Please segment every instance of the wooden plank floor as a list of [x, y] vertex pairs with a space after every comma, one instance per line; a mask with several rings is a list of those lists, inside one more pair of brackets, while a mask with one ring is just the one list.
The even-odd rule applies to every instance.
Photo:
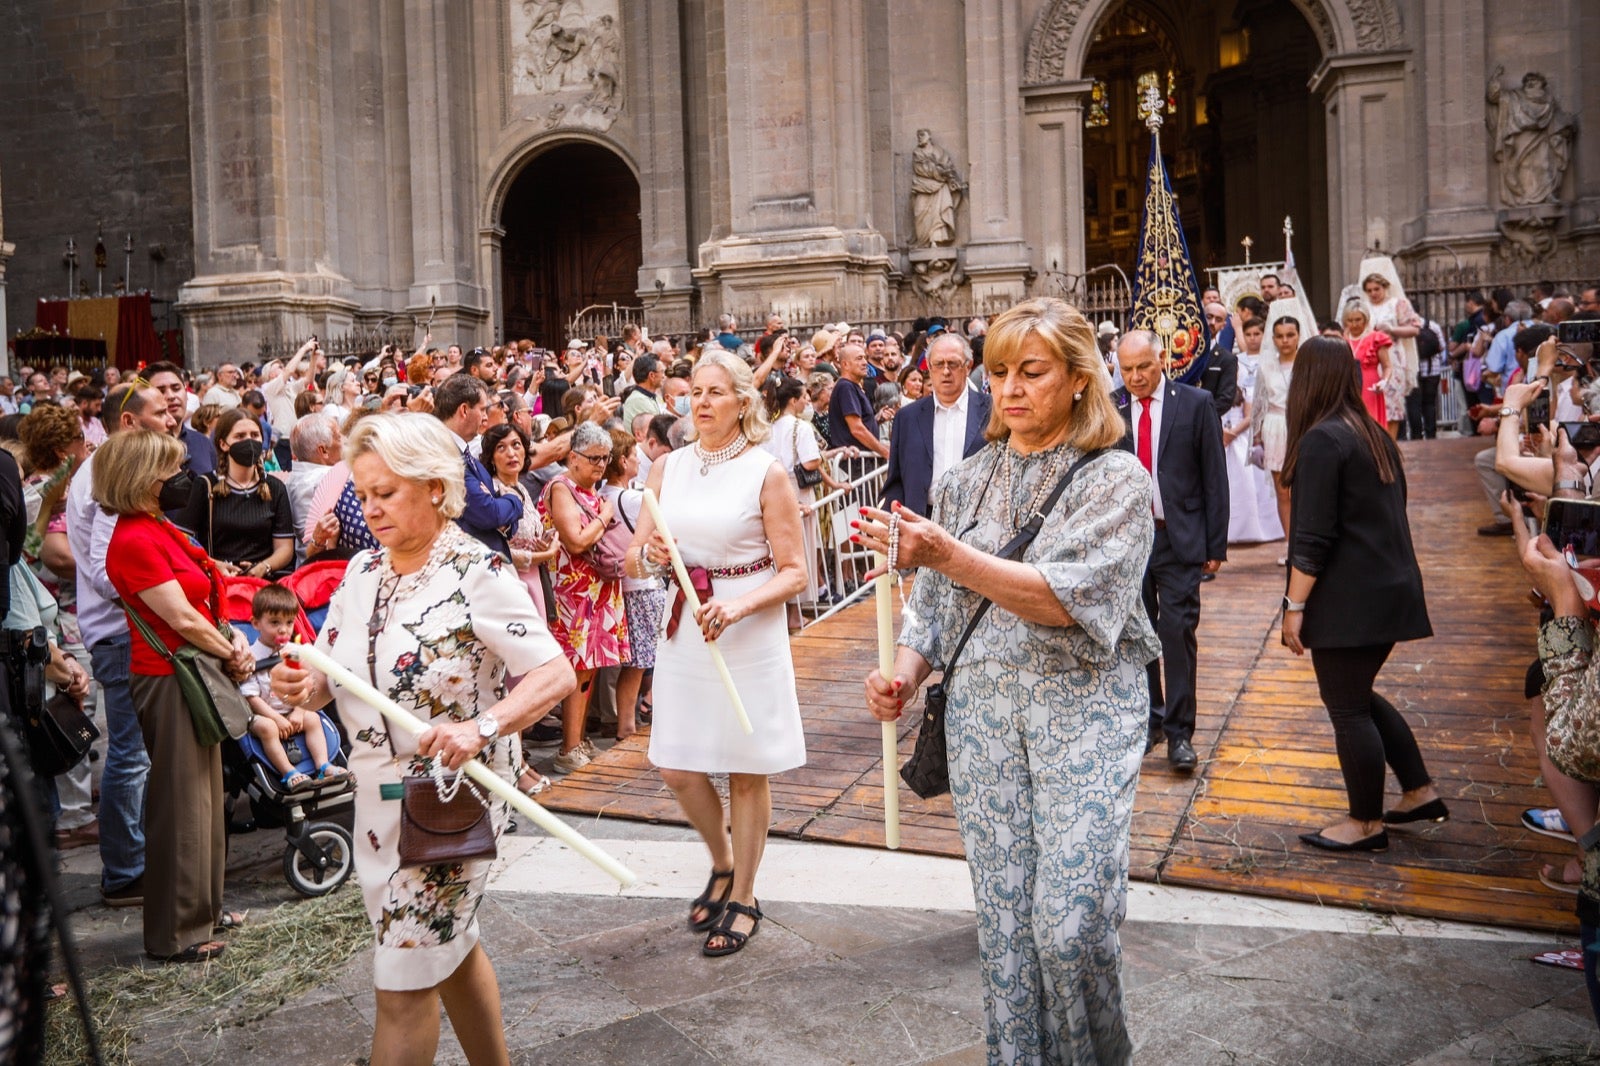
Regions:
[[[1535, 620], [1508, 538], [1478, 538], [1473, 530], [1489, 516], [1470, 463], [1480, 441], [1442, 440], [1403, 446], [1410, 486], [1412, 530], [1425, 577], [1435, 637], [1396, 648], [1378, 686], [1409, 718], [1453, 816], [1449, 823], [1391, 832], [1391, 849], [1381, 856], [1341, 857], [1312, 852], [1297, 841], [1298, 833], [1324, 826], [1343, 813], [1344, 797], [1332, 737], [1309, 664], [1281, 648], [1276, 637], [1282, 543], [1234, 549], [1220, 579], [1204, 586], [1199, 669], [1200, 717], [1195, 743], [1202, 765], [1192, 777], [1170, 773], [1161, 752], [1145, 759], [1132, 830], [1132, 875], [1139, 879], [1500, 925], [1559, 930], [1572, 928], [1572, 897], [1546, 890], [1535, 877], [1541, 863], [1565, 861], [1564, 845], [1521, 828], [1520, 810], [1549, 804], [1529, 742], [1521, 679], [1534, 653]], [[882, 846], [882, 777], [877, 726], [861, 710], [860, 681], [875, 659], [873, 610], [866, 603], [805, 631], [793, 643], [809, 756], [808, 766], [774, 779], [774, 834], [800, 839]], [[643, 735], [616, 747], [551, 790], [546, 803], [557, 811], [681, 823], [676, 804], [648, 763]], [[926, 802], [900, 790], [905, 849], [954, 857], [963, 854], [947, 797]], [[902, 760], [914, 744], [914, 719], [908, 716], [901, 735]]]

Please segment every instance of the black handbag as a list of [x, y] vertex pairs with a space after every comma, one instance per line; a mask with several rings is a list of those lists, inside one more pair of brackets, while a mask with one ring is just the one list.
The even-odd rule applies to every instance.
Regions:
[[[977, 607], [948, 659], [941, 680], [927, 687], [917, 740], [911, 757], [901, 769], [900, 778], [920, 798], [927, 799], [950, 792], [950, 785], [945, 722], [949, 684], [960, 655], [982, 619], [993, 603], [986, 597]], [[1091, 452], [1079, 458], [1068, 470], [1033, 516], [997, 554], [1000, 559], [1016, 559], [1036, 537], [1046, 516], [1079, 471], [1088, 463], [1107, 451], [1103, 449]]]
[[88, 753], [91, 745], [101, 734], [85, 714], [79, 699], [59, 690], [43, 704], [36, 715], [31, 708], [25, 711], [26, 737], [31, 764], [36, 774], [45, 777], [55, 776], [77, 766]]
[[806, 468], [798, 459], [797, 441], [798, 437], [799, 419], [796, 417], [792, 437], [792, 451], [796, 459], [792, 469], [797, 485], [801, 489], [811, 489], [823, 482], [823, 475], [820, 468], [813, 470]]

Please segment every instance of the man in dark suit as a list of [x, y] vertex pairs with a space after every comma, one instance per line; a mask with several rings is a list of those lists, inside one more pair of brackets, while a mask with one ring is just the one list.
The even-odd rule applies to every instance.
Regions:
[[902, 409], [895, 416], [884, 493], [886, 505], [897, 502], [918, 515], [928, 516], [931, 490], [943, 473], [980, 449], [985, 443], [983, 432], [990, 418], [991, 397], [970, 387], [968, 380], [973, 355], [966, 339], [953, 332], [940, 333], [924, 352], [932, 392]]
[[1207, 363], [1200, 380], [1200, 387], [1210, 394], [1219, 419], [1234, 406], [1237, 399], [1237, 381], [1238, 359], [1231, 349], [1231, 343], [1225, 347], [1221, 342], [1222, 332], [1228, 321], [1226, 309], [1221, 303], [1206, 304], [1205, 312], [1213, 340], [1212, 345], [1207, 354]]
[[491, 474], [471, 451], [470, 444], [482, 431], [487, 421], [487, 391], [482, 381], [467, 372], [457, 372], [445, 379], [434, 395], [434, 412], [455, 437], [463, 458], [466, 492], [465, 508], [455, 522], [466, 532], [510, 560], [507, 531], [516, 527], [523, 517], [523, 502], [520, 495], [499, 495], [494, 492]]
[[1147, 754], [1165, 733], [1170, 766], [1187, 773], [1198, 764], [1192, 741], [1196, 717], [1196, 631], [1200, 610], [1199, 589], [1203, 573], [1215, 573], [1225, 561], [1229, 520], [1229, 493], [1219, 420], [1207, 392], [1166, 380], [1160, 342], [1154, 334], [1140, 330], [1125, 335], [1116, 352], [1125, 387], [1116, 395], [1130, 431], [1122, 446], [1134, 452], [1153, 477], [1156, 533], [1144, 581], [1144, 603], [1162, 645], [1166, 679], [1164, 701], [1161, 662], [1148, 665], [1151, 710]]

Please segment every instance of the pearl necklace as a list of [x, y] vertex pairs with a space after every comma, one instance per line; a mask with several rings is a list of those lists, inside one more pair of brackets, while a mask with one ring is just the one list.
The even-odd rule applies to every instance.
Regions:
[[695, 451], [700, 460], [700, 476], [707, 476], [710, 467], [723, 463], [741, 454], [750, 444], [742, 430], [729, 444], [715, 451], [707, 451], [699, 440], [695, 441]]
[[[1044, 498], [1055, 486], [1057, 473], [1066, 450], [1058, 445], [1045, 468], [1026, 509], [1022, 513], [1022, 523], [1028, 521], [1038, 509]], [[1012, 462], [1014, 458], [1019, 465], [1026, 463], [1027, 456], [1007, 454], [1011, 450], [1002, 442], [1002, 458], [1003, 494], [1006, 511], [1006, 527], [1015, 530], [1020, 526], [1012, 512]]]

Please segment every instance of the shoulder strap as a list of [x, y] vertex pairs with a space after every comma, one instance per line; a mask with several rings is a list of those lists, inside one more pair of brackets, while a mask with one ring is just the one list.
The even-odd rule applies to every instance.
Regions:
[[[1070, 467], [1038, 509], [1008, 543], [996, 553], [999, 558], [1009, 560], [1017, 558], [1037, 536], [1044, 520], [1079, 471], [1090, 462], [1112, 449], [1099, 449], [1083, 455]], [[985, 597], [977, 608], [954, 648], [944, 668], [942, 683], [948, 686], [958, 658], [993, 602]]]
[[169, 663], [173, 661], [173, 655], [166, 645], [146, 621], [124, 601], [118, 599], [118, 603], [122, 608], [129, 619], [138, 630], [148, 646]]

